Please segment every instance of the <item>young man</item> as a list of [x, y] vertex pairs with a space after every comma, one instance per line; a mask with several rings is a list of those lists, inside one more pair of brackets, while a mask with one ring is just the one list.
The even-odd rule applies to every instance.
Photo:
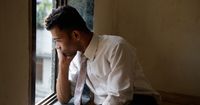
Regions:
[[55, 42], [59, 60], [58, 65], [59, 69], [56, 87], [57, 96], [58, 100], [62, 103], [68, 103], [74, 94], [78, 93], [76, 89], [76, 83], [79, 79], [79, 75], [85, 75], [79, 72], [82, 72], [81, 62], [84, 56], [87, 59], [86, 64], [86, 76], [84, 81], [89, 88], [93, 95], [91, 99], [92, 104], [101, 105], [158, 105], [154, 97], [154, 96], [158, 95], [151, 87], [145, 78], [142, 69], [137, 60], [135, 50], [129, 43], [122, 38], [118, 36], [104, 35], [96, 35], [88, 29], [85, 22], [79, 14], [73, 7], [68, 6], [64, 6], [53, 10], [51, 14], [46, 18], [45, 23], [46, 29], [50, 31]]

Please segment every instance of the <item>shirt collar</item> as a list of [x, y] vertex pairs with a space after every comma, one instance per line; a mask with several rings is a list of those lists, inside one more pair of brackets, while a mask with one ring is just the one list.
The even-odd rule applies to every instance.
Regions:
[[91, 40], [84, 53], [85, 56], [90, 60], [94, 60], [96, 51], [97, 51], [98, 43], [98, 36], [94, 35], [93, 36]]

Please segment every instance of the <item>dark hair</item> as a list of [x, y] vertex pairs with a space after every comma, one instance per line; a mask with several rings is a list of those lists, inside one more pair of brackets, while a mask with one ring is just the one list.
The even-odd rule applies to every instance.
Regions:
[[55, 9], [53, 9], [49, 16], [48, 15], [46, 19], [45, 20], [45, 26], [47, 30], [51, 30], [54, 26], [58, 26], [58, 28], [60, 28], [62, 30], [70, 31], [71, 29], [71, 31], [75, 29], [85, 32], [90, 32], [90, 31], [87, 27], [85, 22], [76, 9], [70, 6], [62, 6], [60, 7], [59, 7]]

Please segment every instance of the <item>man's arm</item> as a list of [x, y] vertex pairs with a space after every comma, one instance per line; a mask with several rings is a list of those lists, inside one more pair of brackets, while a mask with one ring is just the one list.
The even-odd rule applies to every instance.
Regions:
[[126, 43], [124, 42], [119, 42], [114, 48], [112, 52], [112, 56], [109, 59], [111, 70], [111, 71], [109, 74], [107, 82], [107, 87], [108, 95], [102, 105], [124, 105], [128, 102], [132, 100], [133, 92], [134, 92], [133, 87], [133, 72], [135, 72], [135, 66], [134, 64], [136, 59], [135, 56], [134, 49]]
[[59, 72], [58, 70], [58, 75], [56, 87], [56, 91], [57, 97], [59, 101], [59, 102], [64, 103], [68, 103], [68, 102], [71, 98], [71, 88], [70, 81], [68, 79], [69, 67], [70, 63], [73, 58], [74, 57], [65, 57], [60, 50], [61, 49], [57, 49], [58, 56], [59, 60], [58, 65]]

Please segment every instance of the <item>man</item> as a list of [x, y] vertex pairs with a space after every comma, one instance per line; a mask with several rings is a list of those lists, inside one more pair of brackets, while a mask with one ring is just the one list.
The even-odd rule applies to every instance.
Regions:
[[146, 80], [142, 71], [142, 69], [137, 60], [135, 50], [129, 43], [122, 38], [118, 36], [104, 35], [96, 35], [88, 29], [85, 22], [79, 14], [73, 7], [68, 6], [64, 6], [53, 10], [51, 14], [46, 18], [45, 23], [46, 29], [50, 31], [52, 35], [52, 37], [56, 43], [56, 48], [58, 55], [59, 61], [58, 63], [59, 69], [56, 87], [56, 91], [58, 100], [62, 103], [68, 103], [74, 94], [78, 93], [75, 87], [78, 87], [76, 83], [79, 79], [79, 75], [84, 75], [79, 72], [83, 71], [81, 68], [81, 60], [84, 56], [87, 59], [86, 64], [86, 77], [85, 82], [88, 87], [93, 94], [93, 98], [91, 98], [92, 104], [101, 105], [158, 105], [154, 97], [154, 96], [158, 95], [151, 87], [149, 83]]

